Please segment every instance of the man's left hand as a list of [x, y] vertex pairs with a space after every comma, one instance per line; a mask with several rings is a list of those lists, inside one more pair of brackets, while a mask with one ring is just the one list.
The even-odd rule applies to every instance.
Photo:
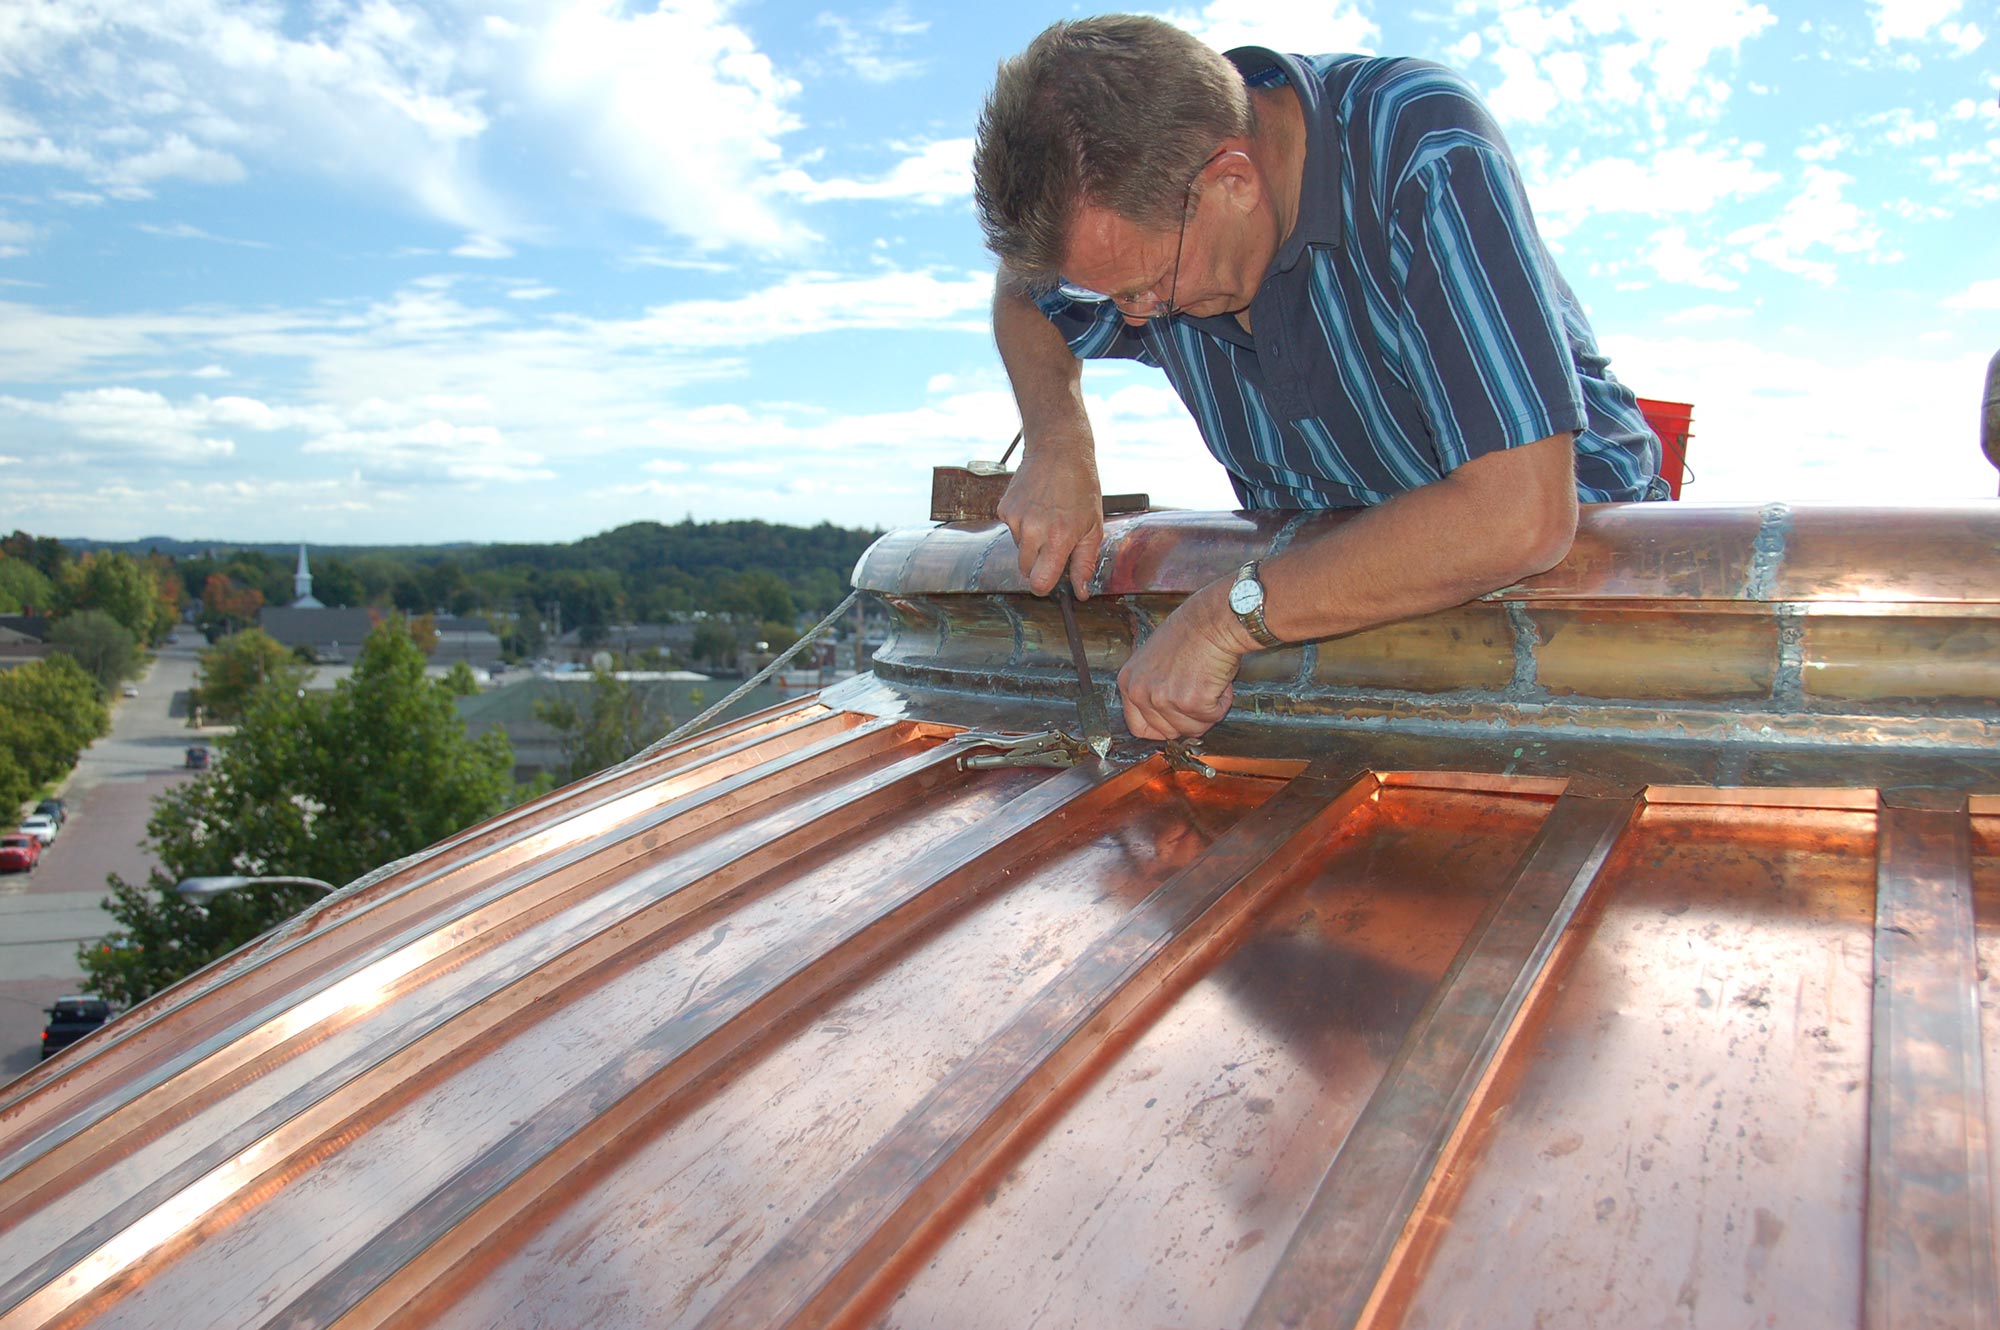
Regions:
[[1189, 597], [1140, 645], [1117, 676], [1128, 728], [1138, 738], [1162, 741], [1200, 736], [1224, 717], [1233, 701], [1233, 683], [1242, 657], [1257, 645], [1226, 605], [1227, 583], [1218, 581]]

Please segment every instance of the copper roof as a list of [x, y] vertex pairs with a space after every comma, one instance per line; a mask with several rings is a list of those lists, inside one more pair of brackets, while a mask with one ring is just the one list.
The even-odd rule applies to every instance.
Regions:
[[[1074, 723], [1061, 619], [1022, 587], [1003, 531], [971, 526], [889, 535], [856, 570], [897, 616], [873, 674], [563, 790], [369, 877], [0, 1090], [0, 1326], [1060, 1326], [1997, 1325], [1988, 1079], [2000, 1059], [1985, 972], [2000, 939], [2000, 504], [1918, 510], [1618, 508], [1589, 511], [1576, 553], [1554, 572], [1461, 609], [1257, 658], [1200, 774], [1131, 739], [1074, 769], [959, 771], [954, 736], [969, 724], [1023, 731]], [[1155, 514], [1116, 521], [1082, 623], [1102, 678], [1180, 593], [1335, 519]]]

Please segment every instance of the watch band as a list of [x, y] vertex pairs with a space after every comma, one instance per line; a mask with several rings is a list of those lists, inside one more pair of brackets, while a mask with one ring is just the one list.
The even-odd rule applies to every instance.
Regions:
[[1271, 648], [1284, 645], [1283, 641], [1270, 631], [1265, 621], [1264, 606], [1264, 587], [1259, 576], [1260, 560], [1251, 560], [1240, 566], [1231, 589], [1247, 581], [1256, 584], [1257, 592], [1254, 603], [1246, 609], [1238, 609], [1233, 602], [1231, 608], [1245, 629], [1262, 647]]

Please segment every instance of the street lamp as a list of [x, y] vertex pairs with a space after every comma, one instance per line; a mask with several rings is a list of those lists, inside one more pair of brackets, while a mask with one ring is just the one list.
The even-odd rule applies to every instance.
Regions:
[[275, 886], [306, 886], [330, 893], [339, 890], [332, 884], [315, 878], [298, 876], [199, 876], [184, 879], [176, 884], [175, 891], [182, 896], [197, 900], [205, 900], [226, 892], [252, 887]]

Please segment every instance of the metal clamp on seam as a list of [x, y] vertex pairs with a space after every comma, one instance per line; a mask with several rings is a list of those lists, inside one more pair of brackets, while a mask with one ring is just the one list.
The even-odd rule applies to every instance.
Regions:
[[1071, 768], [1086, 757], [1096, 755], [1090, 746], [1058, 729], [1022, 735], [1009, 735], [980, 731], [965, 731], [954, 738], [953, 742], [972, 748], [986, 748], [994, 751], [962, 754], [957, 760], [958, 769], [965, 771], [1016, 767]]
[[1170, 768], [1197, 774], [1206, 779], [1214, 779], [1218, 773], [1216, 768], [1209, 764], [1200, 757], [1201, 746], [1198, 740], [1189, 739], [1170, 741], [1162, 746], [1161, 751]]

